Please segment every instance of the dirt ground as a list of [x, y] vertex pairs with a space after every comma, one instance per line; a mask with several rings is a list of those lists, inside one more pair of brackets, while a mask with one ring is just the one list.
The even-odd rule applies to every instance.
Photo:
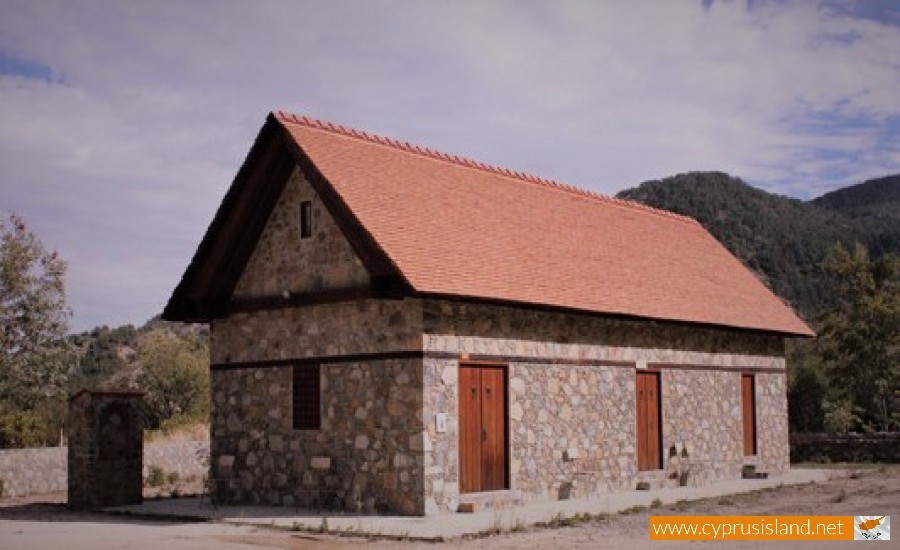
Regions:
[[[575, 525], [552, 528], [534, 528], [482, 538], [456, 540], [440, 543], [352, 538], [215, 524], [196, 524], [138, 520], [92, 513], [70, 512], [61, 504], [25, 502], [5, 502], [0, 505], [0, 548], [111, 548], [116, 547], [185, 549], [207, 547], [213, 544], [227, 549], [250, 548], [310, 548], [345, 549], [366, 546], [372, 548], [535, 549], [553, 548], [626, 550], [643, 548], [664, 549], [721, 544], [717, 542], [692, 542], [648, 541], [649, 515], [886, 515], [900, 517], [900, 465], [854, 470], [848, 475], [822, 483], [780, 488], [679, 504], [580, 522]], [[736, 542], [728, 543], [729, 548], [794, 548], [799, 547], [822, 548], [823, 542]], [[833, 549], [850, 543], [828, 543], [824, 546]]]

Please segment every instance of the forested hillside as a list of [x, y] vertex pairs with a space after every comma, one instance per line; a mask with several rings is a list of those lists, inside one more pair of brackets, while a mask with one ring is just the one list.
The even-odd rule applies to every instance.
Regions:
[[694, 172], [642, 183], [639, 187], [620, 192], [617, 196], [690, 216], [696, 219], [737, 256], [756, 272], [777, 294], [788, 301], [808, 319], [816, 318], [834, 305], [833, 294], [828, 287], [822, 264], [830, 247], [838, 242], [850, 248], [856, 241], [864, 244], [876, 259], [887, 253], [900, 251], [900, 176], [882, 178], [839, 190], [808, 202], [768, 193], [721, 172]]
[[823, 209], [831, 211], [852, 219], [857, 226], [857, 230], [874, 256], [879, 257], [888, 253], [896, 253], [900, 248], [900, 174], [870, 181], [833, 191], [813, 200], [811, 204]]

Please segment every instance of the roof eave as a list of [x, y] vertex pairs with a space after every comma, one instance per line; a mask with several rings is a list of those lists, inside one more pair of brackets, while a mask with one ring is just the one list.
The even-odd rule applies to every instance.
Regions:
[[797, 317], [797, 321], [807, 330], [797, 329], [765, 327], [718, 323], [662, 317], [653, 317], [617, 312], [600, 311], [579, 307], [537, 303], [498, 298], [489, 298], [439, 292], [417, 291], [412, 296], [423, 299], [429, 299], [455, 301], [549, 311], [604, 317], [614, 319], [662, 323], [718, 330], [734, 330], [781, 336], [786, 337], [815, 338], [816, 334], [807, 324]]

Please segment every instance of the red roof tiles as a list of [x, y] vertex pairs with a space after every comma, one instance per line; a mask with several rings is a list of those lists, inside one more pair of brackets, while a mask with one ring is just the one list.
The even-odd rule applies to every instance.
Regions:
[[274, 115], [416, 292], [426, 294], [461, 296], [665, 320], [708, 324], [810, 336], [814, 332], [693, 219], [528, 175], [305, 117], [278, 112]]

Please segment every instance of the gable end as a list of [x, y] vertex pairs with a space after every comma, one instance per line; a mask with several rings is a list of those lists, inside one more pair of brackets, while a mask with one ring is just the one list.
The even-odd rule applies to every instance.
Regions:
[[396, 297], [408, 294], [410, 287], [391, 261], [304, 152], [285, 131], [283, 125], [270, 114], [209, 227], [191, 262], [164, 309], [162, 318], [171, 321], [204, 322], [227, 314], [234, 309], [246, 310], [258, 307], [289, 307], [311, 301], [307, 298], [292, 296], [284, 304], [274, 303], [272, 297], [249, 298], [254, 304], [232, 304], [237, 285], [293, 172], [298, 168], [315, 192], [370, 275], [372, 294]]

